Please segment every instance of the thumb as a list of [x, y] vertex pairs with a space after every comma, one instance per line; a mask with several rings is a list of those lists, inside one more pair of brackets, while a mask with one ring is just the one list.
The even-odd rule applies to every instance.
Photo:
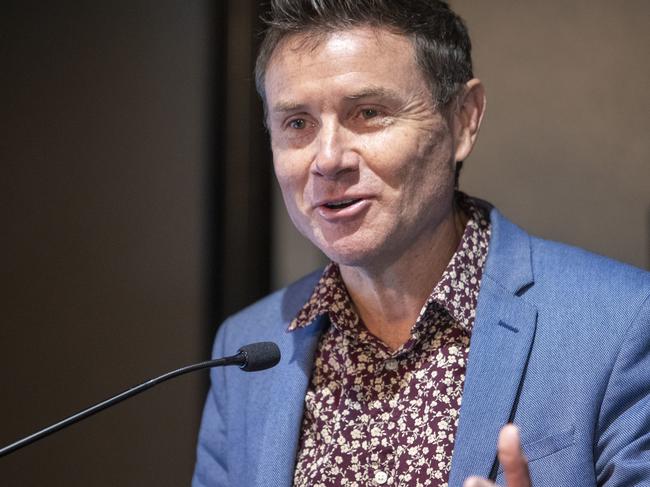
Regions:
[[520, 435], [517, 427], [510, 423], [502, 428], [498, 441], [498, 456], [499, 462], [503, 465], [506, 484], [509, 487], [530, 487], [531, 484], [528, 467], [528, 463], [521, 449]]

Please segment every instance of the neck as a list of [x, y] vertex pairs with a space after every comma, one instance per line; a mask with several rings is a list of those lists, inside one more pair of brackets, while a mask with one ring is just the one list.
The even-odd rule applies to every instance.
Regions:
[[467, 218], [458, 210], [454, 210], [436, 228], [433, 234], [420, 239], [412, 245], [390, 264], [364, 267], [340, 266], [341, 275], [359, 315], [370, 332], [381, 340], [391, 349], [397, 349], [410, 338], [411, 330], [425, 302], [446, 268], [460, 241]]

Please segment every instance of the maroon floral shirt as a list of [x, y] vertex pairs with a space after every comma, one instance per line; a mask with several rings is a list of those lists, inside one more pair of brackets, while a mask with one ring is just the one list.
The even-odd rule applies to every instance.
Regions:
[[384, 485], [407, 486], [447, 486], [465, 376], [466, 364], [479, 289], [490, 237], [490, 226], [488, 213], [460, 193], [457, 199], [469, 218], [458, 248], [413, 325], [410, 339], [394, 352], [369, 332], [355, 311], [337, 265], [332, 263], [327, 266], [311, 297], [290, 325], [289, 331], [308, 326], [320, 315], [327, 314], [331, 324], [320, 338], [310, 384], [305, 399], [305, 407], [294, 478], [294, 486], [324, 487]]

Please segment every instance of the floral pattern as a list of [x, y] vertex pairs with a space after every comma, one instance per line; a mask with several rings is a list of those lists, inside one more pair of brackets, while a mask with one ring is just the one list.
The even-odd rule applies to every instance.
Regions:
[[307, 393], [293, 485], [316, 487], [386, 485], [447, 487], [455, 434], [459, 418], [466, 365], [479, 290], [490, 237], [490, 223], [486, 209], [459, 192], [457, 202], [469, 217], [458, 248], [421, 311], [407, 342], [397, 350], [391, 350], [369, 332], [355, 311], [336, 264], [330, 263], [326, 268], [311, 297], [290, 325], [289, 331], [308, 326], [320, 315], [328, 314], [330, 325], [320, 338], [310, 384]]

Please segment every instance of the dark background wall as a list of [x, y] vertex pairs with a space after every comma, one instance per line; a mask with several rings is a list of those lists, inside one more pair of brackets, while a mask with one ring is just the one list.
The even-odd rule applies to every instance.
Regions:
[[[267, 154], [250, 82], [257, 2], [192, 0], [123, 0], [104, 2], [66, 0], [59, 2], [2, 2], [0, 13], [0, 335], [0, 441], [3, 445], [131, 386], [173, 368], [206, 358], [220, 318], [267, 292], [269, 284], [269, 161], [260, 159]], [[188, 486], [193, 467], [196, 432], [208, 377], [206, 373], [175, 380], [0, 460], [0, 484], [10, 487], [55, 486]]]

